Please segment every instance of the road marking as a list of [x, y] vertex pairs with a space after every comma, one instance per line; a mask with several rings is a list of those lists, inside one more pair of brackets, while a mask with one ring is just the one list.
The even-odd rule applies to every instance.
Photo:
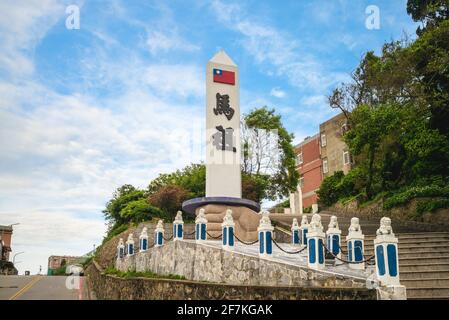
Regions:
[[43, 278], [40, 276], [36, 276], [35, 278], [28, 283], [21, 289], [17, 292], [11, 297], [10, 296], [9, 300], [14, 300], [20, 296], [28, 290], [35, 284]]

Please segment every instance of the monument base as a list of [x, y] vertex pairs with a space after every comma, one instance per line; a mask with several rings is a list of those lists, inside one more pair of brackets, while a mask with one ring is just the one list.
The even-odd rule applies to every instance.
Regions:
[[253, 241], [257, 240], [257, 229], [259, 225], [260, 217], [258, 213], [260, 210], [260, 205], [253, 201], [245, 199], [225, 197], [204, 197], [187, 200], [182, 205], [182, 209], [189, 214], [196, 215], [201, 208], [205, 208], [206, 219], [208, 220], [207, 227], [208, 233], [213, 237], [217, 237], [221, 235], [222, 231], [221, 225], [227, 209], [232, 209], [232, 214], [235, 225], [234, 233], [241, 241]]

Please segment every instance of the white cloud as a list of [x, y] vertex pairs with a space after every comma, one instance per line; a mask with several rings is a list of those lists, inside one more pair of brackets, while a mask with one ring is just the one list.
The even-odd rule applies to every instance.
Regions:
[[270, 95], [278, 98], [282, 98], [286, 96], [286, 92], [282, 90], [281, 89], [276, 87], [277, 88], [272, 88], [270, 92]]
[[190, 52], [199, 50], [200, 48], [199, 46], [192, 44], [185, 40], [175, 33], [165, 33], [158, 31], [150, 31], [147, 37], [146, 44], [149, 50], [153, 55], [157, 54], [161, 52], [166, 52], [172, 50], [186, 51]]
[[153, 65], [147, 67], [143, 75], [143, 82], [155, 89], [158, 93], [171, 94], [177, 94], [183, 97], [186, 97], [190, 95], [201, 97], [204, 95], [204, 72], [199, 66], [193, 65], [175, 64], [173, 65]]
[[8, 72], [12, 75], [16, 75], [31, 74], [34, 70], [34, 66], [28, 55], [28, 54], [47, 32], [59, 19], [64, 18], [64, 7], [55, 0], [34, 0], [30, 1], [0, 1], [0, 12], [2, 12], [2, 17], [0, 20], [0, 41], [2, 44], [2, 49], [0, 52], [0, 68]]
[[317, 62], [316, 58], [308, 53], [303, 44], [299, 42], [290, 34], [283, 32], [268, 24], [256, 22], [246, 16], [246, 12], [236, 3], [226, 4], [219, 0], [212, 1], [211, 7], [221, 22], [230, 29], [240, 33], [243, 37], [240, 43], [246, 51], [252, 55], [256, 61], [267, 74], [272, 74], [273, 70], [275, 75], [280, 76], [285, 76], [289, 80], [290, 84], [305, 91], [323, 92], [343, 79], [347, 79], [346, 74], [329, 71], [322, 64]]

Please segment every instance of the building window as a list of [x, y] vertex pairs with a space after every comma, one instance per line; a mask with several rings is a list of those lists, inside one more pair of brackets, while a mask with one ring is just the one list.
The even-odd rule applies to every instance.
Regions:
[[298, 153], [300, 154], [297, 154], [296, 160], [296, 164], [299, 165], [303, 163], [303, 157], [302, 153]]
[[349, 151], [344, 151], [343, 154], [343, 164], [346, 165], [353, 163], [353, 159], [351, 153], [350, 155]]
[[325, 159], [323, 161], [323, 173], [325, 173], [325, 174], [329, 172], [328, 165], [328, 161], [329, 160]]
[[299, 184], [302, 189], [304, 186], [304, 177], [300, 177], [299, 180]]
[[325, 134], [321, 134], [321, 147], [326, 147], [327, 142], [326, 140], [326, 136]]

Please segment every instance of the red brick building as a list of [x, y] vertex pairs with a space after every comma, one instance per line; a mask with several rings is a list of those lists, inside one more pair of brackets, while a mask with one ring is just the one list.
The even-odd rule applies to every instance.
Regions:
[[11, 245], [13, 229], [12, 226], [8, 226], [0, 225], [0, 260], [9, 261], [9, 257], [11, 250]]
[[303, 142], [300, 143], [295, 147], [297, 168], [301, 176], [300, 179], [300, 183], [303, 201], [303, 207], [306, 208], [317, 202], [317, 196], [316, 192], [319, 188], [322, 180], [322, 163], [320, 153], [320, 134], [313, 135], [315, 136], [305, 138]]

